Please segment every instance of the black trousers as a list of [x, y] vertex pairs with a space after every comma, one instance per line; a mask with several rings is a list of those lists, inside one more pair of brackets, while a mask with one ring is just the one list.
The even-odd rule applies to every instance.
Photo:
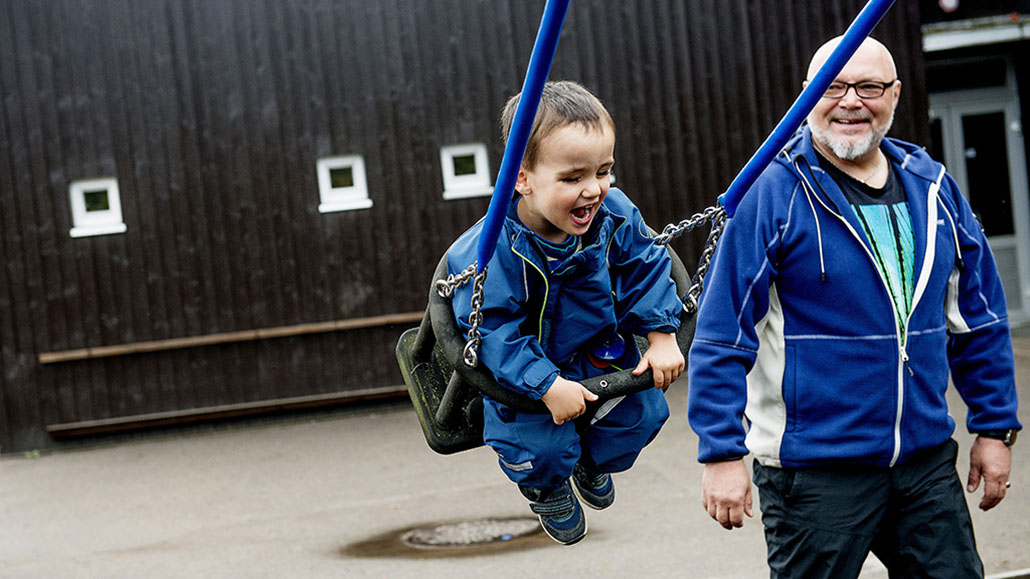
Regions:
[[890, 578], [983, 578], [983, 566], [978, 553], [962, 484], [955, 466], [958, 446], [953, 439], [938, 447], [925, 451], [892, 468], [841, 466], [795, 469], [764, 467], [755, 461], [753, 479], [758, 488], [771, 578], [856, 578], [870, 550], [887, 566]]

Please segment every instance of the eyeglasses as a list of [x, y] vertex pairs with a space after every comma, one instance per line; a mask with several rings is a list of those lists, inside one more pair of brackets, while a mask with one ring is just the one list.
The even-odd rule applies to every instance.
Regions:
[[822, 96], [826, 98], [838, 99], [844, 97], [850, 88], [854, 88], [857, 96], [863, 99], [872, 99], [881, 97], [885, 93], [886, 89], [894, 85], [897, 81], [896, 79], [888, 82], [883, 82], [867, 80], [854, 83], [849, 83], [837, 81], [830, 84]]

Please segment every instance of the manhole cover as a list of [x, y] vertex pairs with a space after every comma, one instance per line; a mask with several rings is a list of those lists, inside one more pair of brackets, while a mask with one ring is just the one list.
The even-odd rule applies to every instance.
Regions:
[[537, 519], [519, 518], [517, 519], [484, 519], [442, 524], [419, 528], [408, 531], [401, 535], [401, 541], [410, 546], [418, 548], [434, 548], [467, 547], [505, 541], [532, 534], [542, 530]]

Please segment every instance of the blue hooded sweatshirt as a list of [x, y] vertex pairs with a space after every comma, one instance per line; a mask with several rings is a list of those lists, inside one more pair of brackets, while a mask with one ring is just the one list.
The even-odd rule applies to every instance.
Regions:
[[728, 221], [702, 295], [696, 334], [688, 357], [690, 425], [699, 436], [699, 461], [707, 462], [739, 458], [751, 452], [762, 465], [790, 467], [850, 463], [892, 466], [921, 450], [945, 443], [955, 429], [944, 398], [950, 377], [969, 409], [966, 427], [971, 431], [1019, 428], [1012, 348], [1003, 290], [988, 243], [968, 204], [943, 166], [913, 144], [887, 138], [880, 145], [907, 194], [914, 240], [914, 293], [906, 327], [901, 326], [886, 282], [874, 261], [870, 242], [836, 182], [819, 165], [807, 126], [781, 152], [744, 197], [734, 217]]

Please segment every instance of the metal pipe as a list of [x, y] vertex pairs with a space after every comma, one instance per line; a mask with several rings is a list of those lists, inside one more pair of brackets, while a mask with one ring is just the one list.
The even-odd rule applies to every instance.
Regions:
[[455, 420], [460, 416], [461, 409], [459, 403], [461, 399], [461, 395], [467, 386], [464, 385], [458, 372], [453, 370], [441, 399], [434, 418], [438, 424], [445, 426], [453, 425]]
[[779, 123], [721, 196], [718, 201], [725, 209], [728, 217], [732, 217], [742, 198], [776, 155], [789, 140], [857, 49], [893, 4], [895, 0], [870, 0], [848, 28], [839, 44], [798, 97]]
[[499, 169], [492, 197], [478, 242], [478, 271], [482, 272], [493, 255], [503, 222], [514, 191], [514, 187], [544, 86], [553, 61], [559, 37], [570, 0], [548, 0], [546, 4], [528, 67], [520, 98], [509, 133], [501, 165]]

